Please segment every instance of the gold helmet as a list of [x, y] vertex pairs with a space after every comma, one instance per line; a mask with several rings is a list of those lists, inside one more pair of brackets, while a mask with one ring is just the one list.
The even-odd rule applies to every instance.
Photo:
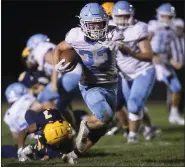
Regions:
[[114, 4], [113, 2], [106, 2], [102, 4], [102, 6], [105, 10], [107, 14], [107, 15], [112, 16], [112, 11]]
[[30, 53], [30, 52], [27, 47], [25, 47], [22, 52], [21, 56], [23, 57], [27, 57]]
[[56, 121], [54, 122], [53, 122], [46, 124], [46, 125], [43, 132], [46, 140], [48, 144], [53, 145], [58, 145], [63, 141], [69, 139], [73, 138], [72, 137], [72, 129], [71, 124], [70, 124], [66, 121], [60, 121], [62, 122]]

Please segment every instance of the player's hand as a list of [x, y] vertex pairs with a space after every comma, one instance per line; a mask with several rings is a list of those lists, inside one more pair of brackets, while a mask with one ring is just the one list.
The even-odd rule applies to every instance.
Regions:
[[160, 61], [160, 57], [158, 56], [154, 56], [152, 61], [154, 64], [158, 64], [162, 61]]
[[119, 48], [122, 54], [134, 56], [132, 55], [134, 54], [131, 48], [126, 44], [122, 41], [118, 42], [120, 43], [120, 48]]
[[22, 162], [26, 162], [24, 161], [28, 160], [28, 158], [25, 154], [23, 150], [23, 148], [19, 148], [17, 153], [18, 155], [18, 160]]
[[28, 157], [26, 156], [33, 153], [33, 147], [30, 145], [29, 145], [24, 148], [23, 147], [18, 149], [18, 153], [17, 151], [18, 156], [18, 160], [22, 162], [25, 162], [27, 160], [32, 160]]
[[66, 71], [69, 67], [70, 66], [70, 62], [66, 63], [64, 62], [67, 60], [63, 59], [59, 62], [59, 63], [55, 65], [55, 70], [58, 72], [66, 72]]
[[172, 59], [170, 59], [170, 63], [174, 68], [178, 70], [182, 68], [182, 64], [180, 64], [174, 60]]
[[114, 41], [105, 41], [100, 43], [105, 47], [108, 48], [112, 51], [118, 51], [120, 46], [120, 44], [118, 42]]

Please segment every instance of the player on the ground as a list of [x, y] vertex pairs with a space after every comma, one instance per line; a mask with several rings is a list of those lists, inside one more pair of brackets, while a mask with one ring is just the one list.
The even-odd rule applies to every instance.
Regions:
[[83, 74], [79, 86], [84, 100], [94, 115], [83, 120], [81, 123], [80, 129], [76, 141], [76, 146], [75, 150], [66, 155], [65, 159], [70, 163], [74, 163], [74, 160], [81, 154], [85, 152], [97, 142], [100, 138], [105, 133], [107, 125], [112, 119], [115, 111], [116, 101], [117, 80], [117, 76], [116, 63], [115, 56], [118, 50], [125, 54], [132, 54], [132, 56], [141, 59], [150, 60], [150, 54], [144, 57], [138, 54], [133, 51], [127, 46], [120, 42], [122, 37], [114, 36], [114, 30], [108, 30], [108, 22], [109, 20], [107, 15], [103, 8], [97, 3], [89, 3], [83, 7], [80, 13], [80, 23], [81, 27], [77, 27], [70, 30], [66, 36], [65, 41], [62, 41], [55, 49], [54, 55], [55, 61], [55, 67], [57, 71], [65, 71], [69, 65], [65, 66], [65, 59], [60, 60], [60, 56], [65, 50], [74, 48], [77, 53], [79, 54], [83, 68]]
[[[117, 64], [122, 74], [122, 79], [123, 91], [127, 104], [128, 115], [129, 121], [129, 128], [128, 143], [137, 143], [137, 135], [140, 123], [143, 118], [144, 105], [146, 100], [150, 94], [154, 84], [155, 80], [155, 69], [152, 63], [152, 59], [153, 55], [152, 51], [148, 37], [147, 24], [138, 20], [134, 19], [134, 10], [133, 6], [129, 3], [125, 1], [119, 1], [114, 5], [112, 13], [113, 21], [121, 32], [121, 35], [124, 37], [123, 42], [133, 49], [133, 51], [137, 53], [143, 60], [139, 60], [132, 57], [132, 53], [130, 54], [123, 54], [120, 52], [118, 52], [117, 57]], [[154, 131], [150, 120], [145, 127], [145, 139], [151, 139], [154, 135]]]
[[[58, 110], [54, 109], [49, 109], [51, 110], [43, 110], [39, 112], [36, 112], [32, 110], [28, 110], [25, 114], [25, 118], [27, 123], [28, 123], [28, 126], [19, 133], [17, 141], [18, 145], [18, 160], [23, 162], [30, 159], [28, 155], [33, 154], [34, 154], [36, 158], [34, 159], [47, 160], [53, 158], [61, 158], [63, 154], [63, 152], [66, 153], [73, 150], [72, 128], [70, 124], [66, 121], [63, 118], [60, 114]], [[36, 144], [33, 146], [30, 145], [25, 148], [25, 141], [27, 136], [32, 133], [33, 133], [35, 134]]]
[[180, 96], [181, 86], [172, 67], [174, 61], [172, 57], [171, 47], [174, 43], [175, 35], [173, 30], [171, 26], [172, 26], [172, 20], [175, 16], [175, 8], [171, 5], [172, 4], [166, 3], [159, 6], [156, 11], [157, 11], [157, 20], [151, 20], [149, 23], [149, 28], [151, 43], [152, 49], [154, 53], [154, 60], [156, 71], [156, 76], [158, 81], [163, 81], [172, 92], [171, 101], [171, 107], [169, 115], [169, 122], [173, 124], [174, 124], [184, 125], [184, 120], [179, 114], [178, 105], [179, 107], [180, 100]]
[[7, 125], [8, 125], [10, 130], [12, 133], [13, 137], [17, 138], [18, 133], [22, 130], [28, 126], [28, 125], [24, 117], [26, 112], [29, 108], [33, 108], [36, 111], [41, 110], [46, 107], [44, 105], [39, 103], [36, 99], [23, 84], [17, 82], [9, 85], [5, 91], [5, 96], [7, 100], [10, 105], [10, 107], [6, 112], [4, 116], [4, 120]]

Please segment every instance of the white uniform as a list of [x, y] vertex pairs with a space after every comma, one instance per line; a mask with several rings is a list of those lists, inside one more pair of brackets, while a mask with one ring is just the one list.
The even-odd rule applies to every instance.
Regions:
[[34, 96], [28, 93], [29, 94], [24, 95], [18, 100], [14, 103], [12, 105], [6, 112], [4, 118], [5, 123], [8, 125], [11, 132], [15, 132], [17, 133], [26, 128], [27, 126], [28, 128], [28, 124], [25, 119], [25, 114], [26, 112], [30, 107], [36, 99]]
[[[117, 64], [119, 68], [124, 75], [127, 79], [134, 79], [139, 75], [146, 72], [146, 70], [147, 70], [153, 67], [152, 63], [150, 62], [141, 61], [129, 55], [124, 55], [119, 51], [117, 55]], [[143, 23], [145, 22], [136, 21], [136, 23], [122, 31], [122, 35], [124, 36], [124, 40], [123, 41], [136, 52], [141, 52], [139, 51], [138, 42], [141, 40], [148, 37], [148, 31], [147, 24]]]
[[[38, 64], [40, 69], [45, 71], [48, 75], [52, 75], [53, 69], [53, 65], [49, 64], [48, 63], [44, 61], [45, 54], [49, 51], [54, 49], [56, 46], [55, 44], [48, 42], [42, 42], [44, 43], [40, 43], [34, 50], [33, 53], [34, 57]], [[80, 65], [77, 65], [75, 69], [72, 71], [68, 73], [74, 73], [81, 74], [81, 69]], [[61, 76], [59, 73], [59, 77]]]
[[86, 84], [109, 83], [114, 83], [117, 81], [117, 77], [116, 62], [115, 57], [114, 57], [109, 49], [104, 47], [101, 43], [93, 41], [87, 40], [87, 38], [79, 26], [75, 28], [71, 29], [66, 36], [65, 40], [68, 44], [74, 48], [81, 58], [84, 66], [83, 67], [83, 73], [81, 81], [82, 84]]
[[53, 66], [44, 61], [45, 54], [49, 51], [54, 49], [56, 46], [55, 44], [48, 42], [45, 42], [41, 43], [35, 48], [33, 52], [34, 58], [37, 62], [38, 65], [41, 70], [43, 70], [50, 75], [51, 75], [53, 70]]
[[156, 74], [157, 80], [161, 81], [165, 78], [171, 75], [172, 73], [171, 69], [169, 65], [169, 60], [172, 55], [171, 54], [171, 48], [170, 46], [173, 41], [175, 36], [174, 32], [171, 27], [166, 27], [160, 22], [156, 20], [151, 20], [148, 25], [148, 31], [153, 33], [154, 34], [151, 40], [151, 44], [153, 52], [160, 56], [162, 63], [160, 64], [155, 65], [156, 70]]

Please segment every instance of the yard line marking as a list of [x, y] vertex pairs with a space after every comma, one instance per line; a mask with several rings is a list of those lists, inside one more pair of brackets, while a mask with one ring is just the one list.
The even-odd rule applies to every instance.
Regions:
[[[127, 147], [131, 144], [124, 143], [126, 144], [120, 145], [107, 145], [95, 146], [91, 149], [106, 149], [109, 148], [107, 149], [114, 148], [121, 148], [127, 146]], [[172, 145], [172, 143], [164, 141], [162, 141], [158, 143], [155, 145], [164, 146], [168, 146]], [[153, 144], [151, 140], [150, 142], [139, 143], [137, 143], [142, 145], [143, 144], [146, 146], [153, 146], [154, 144], [154, 142]]]
[[113, 148], [119, 148], [125, 146], [123, 145], [110, 145], [112, 146], [108, 145], [103, 145], [101, 146], [95, 146], [91, 149], [105, 149], [110, 148], [108, 149]]

